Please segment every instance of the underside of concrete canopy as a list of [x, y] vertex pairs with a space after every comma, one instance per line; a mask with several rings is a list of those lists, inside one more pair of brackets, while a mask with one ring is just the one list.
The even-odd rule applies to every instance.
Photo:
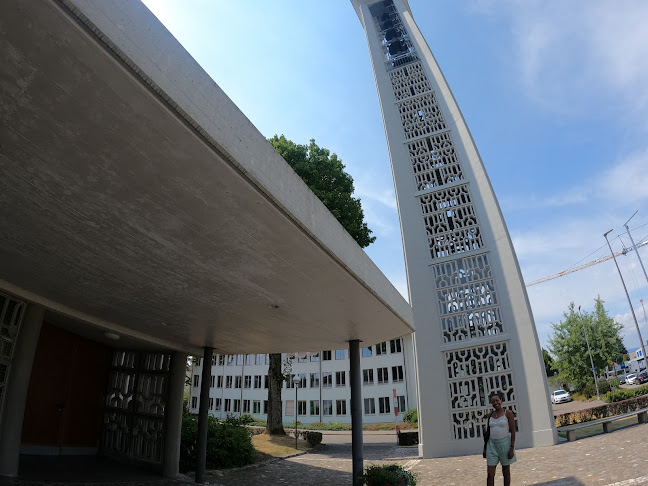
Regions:
[[246, 353], [338, 348], [355, 339], [372, 343], [413, 332], [412, 309], [343, 228], [234, 104], [150, 12], [140, 2], [88, 0], [0, 3], [0, 289], [45, 307], [57, 324], [100, 342], [108, 329], [123, 339], [198, 354], [203, 347], [214, 347], [216, 352]]

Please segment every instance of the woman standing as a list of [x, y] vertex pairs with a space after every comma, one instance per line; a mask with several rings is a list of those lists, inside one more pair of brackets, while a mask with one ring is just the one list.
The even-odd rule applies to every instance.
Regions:
[[489, 400], [494, 410], [489, 417], [486, 435], [488, 439], [484, 446], [483, 457], [487, 459], [487, 486], [494, 486], [495, 473], [497, 464], [501, 462], [504, 481], [504, 486], [510, 486], [511, 482], [510, 471], [510, 464], [516, 462], [515, 451], [514, 447], [516, 435], [514, 415], [510, 410], [507, 410], [502, 407], [502, 397], [500, 393], [496, 392], [489, 395]]

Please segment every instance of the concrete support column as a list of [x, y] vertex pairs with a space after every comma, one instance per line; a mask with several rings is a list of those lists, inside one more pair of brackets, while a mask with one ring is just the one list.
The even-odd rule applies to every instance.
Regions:
[[5, 390], [5, 399], [3, 415], [0, 419], [0, 476], [16, 477], [18, 472], [21, 439], [25, 405], [30, 381], [32, 367], [44, 316], [44, 308], [36, 305], [29, 304], [26, 308], [20, 330], [15, 345], [9, 378]]
[[183, 405], [187, 355], [179, 352], [175, 352], [172, 357], [171, 366], [168, 382], [167, 401], [165, 409], [165, 435], [163, 463], [163, 475], [170, 477], [176, 477], [179, 473], [180, 447]]
[[208, 422], [209, 400], [210, 381], [211, 371], [211, 364], [213, 353], [213, 347], [205, 347], [203, 356], [201, 381], [200, 386], [201, 392], [199, 404], [198, 432], [197, 445], [197, 462], [195, 476], [195, 483], [204, 484], [205, 480]]
[[352, 474], [354, 486], [361, 486], [362, 484], [360, 477], [363, 473], [363, 441], [362, 418], [362, 395], [361, 391], [362, 381], [360, 369], [360, 351], [359, 340], [351, 340], [349, 343], [349, 350], [350, 370], [349, 374], [351, 394], [350, 403], [352, 427]]

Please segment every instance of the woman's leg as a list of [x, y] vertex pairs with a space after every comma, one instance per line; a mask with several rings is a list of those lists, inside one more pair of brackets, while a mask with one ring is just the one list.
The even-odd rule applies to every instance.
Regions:
[[496, 469], [497, 465], [493, 466], [488, 465], [487, 468], [487, 486], [494, 486], [494, 481]]
[[510, 468], [510, 464], [506, 466], [502, 466], [502, 470], [504, 481], [504, 486], [510, 486], [511, 482]]

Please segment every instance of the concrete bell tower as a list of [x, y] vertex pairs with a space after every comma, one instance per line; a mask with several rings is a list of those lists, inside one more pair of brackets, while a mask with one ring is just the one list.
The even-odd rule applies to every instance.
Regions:
[[351, 0], [365, 30], [387, 137], [402, 232], [410, 297], [416, 325], [415, 346], [418, 379], [419, 451], [424, 458], [480, 453], [482, 448], [482, 431], [491, 409], [487, 396], [497, 390], [504, 395], [504, 406], [514, 411], [518, 430], [516, 448], [554, 445], [557, 440], [542, 356], [524, 283], [508, 231], [484, 166], [464, 119], [443, 75], [415, 22], [406, 0]]

